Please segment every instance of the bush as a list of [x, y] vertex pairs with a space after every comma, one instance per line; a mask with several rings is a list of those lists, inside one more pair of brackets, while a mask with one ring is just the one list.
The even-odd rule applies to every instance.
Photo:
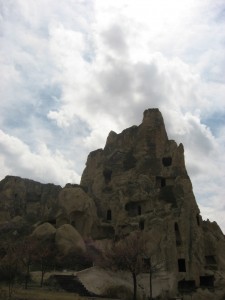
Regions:
[[106, 290], [105, 295], [106, 296], [110, 298], [118, 298], [122, 300], [129, 300], [133, 298], [133, 291], [124, 286], [113, 286], [115, 287], [111, 287]]
[[32, 278], [30, 273], [28, 274], [27, 274], [23, 272], [24, 273], [18, 273], [17, 276], [17, 283], [22, 284], [24, 284], [27, 279], [27, 283], [28, 283], [32, 282]]

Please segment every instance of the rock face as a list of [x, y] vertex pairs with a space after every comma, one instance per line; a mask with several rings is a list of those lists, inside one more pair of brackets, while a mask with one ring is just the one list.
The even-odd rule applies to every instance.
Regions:
[[31, 180], [13, 176], [5, 176], [7, 177], [0, 182], [0, 223], [13, 222], [18, 219], [22, 219], [26, 221], [31, 225], [36, 223], [39, 225], [43, 223], [49, 223], [57, 228], [65, 224], [72, 224], [82, 236], [91, 236], [92, 228], [97, 221], [96, 208], [94, 202], [82, 188], [81, 186], [74, 184], [68, 184], [63, 188], [60, 187], [53, 184], [44, 184]]
[[56, 231], [55, 227], [52, 224], [48, 223], [44, 223], [39, 226], [33, 231], [32, 236], [36, 238], [37, 240], [44, 241], [53, 239], [55, 235]]
[[225, 242], [224, 235], [216, 224], [203, 221], [192, 190], [192, 184], [185, 168], [183, 144], [177, 145], [175, 141], [168, 139], [161, 113], [158, 109], [149, 109], [144, 112], [143, 122], [138, 126], [133, 126], [118, 134], [110, 132], [104, 149], [100, 149], [90, 153], [81, 180], [81, 185], [85, 187], [90, 197], [94, 199], [100, 221], [98, 234], [100, 238], [112, 236], [119, 237], [123, 236], [135, 230], [153, 233], [158, 238], [151, 241], [156, 244], [154, 253], [150, 253], [153, 260], [165, 262], [165, 269], [175, 275], [174, 289], [176, 290], [178, 281], [180, 289], [197, 285], [213, 285], [214, 275], [214, 270], [225, 269]]
[[84, 242], [81, 236], [78, 232], [73, 226], [69, 224], [65, 224], [56, 230], [55, 241], [58, 248], [61, 254], [62, 252], [65, 256], [70, 254], [71, 253], [77, 253], [81, 254], [85, 253], [86, 250]]
[[23, 179], [19, 177], [8, 176], [0, 182], [0, 240], [7, 236], [33, 233], [31, 234], [40, 241], [49, 240], [54, 241], [60, 255], [66, 256], [72, 252], [75, 254], [83, 254], [85, 251], [85, 246], [83, 238], [91, 236], [92, 228], [96, 227], [97, 219], [96, 208], [93, 200], [84, 191], [81, 186], [74, 184], [67, 184], [64, 188], [51, 184], [44, 184], [27, 179]]
[[83, 236], [90, 236], [91, 234], [93, 223], [96, 222], [97, 217], [96, 212], [96, 208], [94, 202], [82, 188], [78, 186], [67, 185], [65, 188], [60, 191], [58, 198], [58, 211], [56, 217], [56, 226], [58, 227], [64, 224], [70, 224], [74, 226], [79, 233]]
[[11, 176], [6, 176], [0, 183], [0, 222], [10, 221], [13, 217], [19, 216], [24, 217], [32, 222], [39, 221], [43, 219], [50, 219], [54, 216], [56, 208], [56, 200], [61, 187], [53, 184], [43, 184], [27, 179], [23, 179], [19, 177]]

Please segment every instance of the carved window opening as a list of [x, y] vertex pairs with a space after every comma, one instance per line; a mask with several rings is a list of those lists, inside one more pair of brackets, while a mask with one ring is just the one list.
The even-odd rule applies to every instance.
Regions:
[[145, 224], [144, 220], [142, 220], [139, 222], [139, 226], [140, 230], [144, 230]]
[[[195, 280], [182, 280], [178, 282], [178, 290], [181, 292], [194, 291], [196, 287]], [[180, 297], [179, 299], [181, 299]]]
[[200, 226], [200, 217], [198, 213], [196, 216], [197, 225]]
[[160, 188], [161, 186], [161, 188], [166, 186], [166, 178], [165, 178], [158, 176], [156, 178], [156, 187]]
[[127, 211], [129, 216], [132, 217], [134, 217], [138, 215], [141, 215], [142, 211], [141, 205], [134, 202], [128, 202], [125, 206], [125, 210]]
[[178, 224], [176, 223], [175, 222], [174, 229], [175, 229], [176, 243], [177, 246], [180, 246], [182, 243], [181, 237]]
[[181, 272], [186, 272], [186, 266], [185, 259], [181, 258], [183, 259], [178, 259], [178, 271]]
[[138, 215], [141, 215], [142, 213], [141, 205], [138, 205]]
[[216, 259], [214, 255], [207, 255], [209, 256], [205, 256], [205, 260], [207, 265], [217, 265]]
[[163, 165], [166, 167], [173, 165], [172, 164], [172, 157], [163, 157], [162, 160]]
[[213, 275], [210, 275], [206, 276], [200, 276], [200, 286], [203, 287], [208, 287], [213, 288], [214, 286], [214, 281], [215, 279]]
[[111, 181], [112, 171], [113, 170], [107, 169], [106, 168], [103, 172], [103, 175], [105, 179], [105, 183], [107, 184]]
[[107, 211], [107, 220], [110, 221], [112, 220], [112, 213], [110, 209], [108, 210]]
[[161, 178], [161, 187], [165, 187], [166, 185], [166, 179], [165, 178]]

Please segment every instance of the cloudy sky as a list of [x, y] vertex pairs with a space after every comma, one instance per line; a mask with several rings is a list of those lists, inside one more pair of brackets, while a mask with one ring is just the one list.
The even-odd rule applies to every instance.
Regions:
[[192, 181], [195, 195], [204, 219], [216, 220], [225, 233], [225, 199], [224, 195], [225, 163], [225, 74], [225, 4], [223, 0], [67, 0], [0, 0], [0, 180], [8, 174], [29, 178], [42, 182], [52, 182], [63, 186], [68, 182], [79, 182], [89, 152], [103, 146], [110, 129], [119, 132], [132, 125], [141, 123], [143, 111], [147, 108], [158, 107], [163, 114], [169, 138], [184, 143], [187, 168]]

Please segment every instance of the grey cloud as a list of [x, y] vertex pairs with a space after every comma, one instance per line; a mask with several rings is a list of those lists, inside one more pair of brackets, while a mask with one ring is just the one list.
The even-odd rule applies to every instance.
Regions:
[[104, 91], [105, 92], [109, 94], [109, 97], [127, 97], [132, 91], [132, 87], [134, 83], [132, 72], [132, 69], [129, 68], [129, 66], [123, 66], [123, 62], [118, 62], [115, 64], [113, 64], [113, 67], [102, 71], [99, 75], [99, 79], [101, 83], [101, 85]]
[[158, 67], [154, 62], [146, 64], [142, 63], [138, 63], [135, 67], [136, 73], [136, 80], [137, 84], [136, 88], [138, 93], [139, 93], [141, 99], [147, 104], [154, 106], [160, 107], [163, 101], [165, 103], [165, 99], [170, 100], [166, 97], [164, 87], [164, 76], [160, 76], [158, 69]]
[[109, 49], [114, 51], [119, 55], [127, 55], [128, 53], [128, 47], [126, 41], [126, 35], [123, 28], [121, 28], [121, 26], [114, 24], [113, 26], [106, 30], [102, 33], [103, 42], [107, 45]]
[[190, 116], [186, 122], [187, 125], [182, 134], [177, 133], [177, 137], [183, 140], [184, 144], [188, 146], [194, 152], [200, 154], [209, 155], [211, 151], [215, 150], [215, 140], [212, 135], [210, 131], [205, 125], [200, 123], [198, 119], [191, 116]]

